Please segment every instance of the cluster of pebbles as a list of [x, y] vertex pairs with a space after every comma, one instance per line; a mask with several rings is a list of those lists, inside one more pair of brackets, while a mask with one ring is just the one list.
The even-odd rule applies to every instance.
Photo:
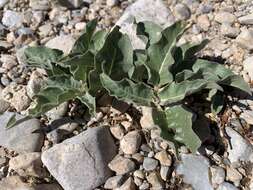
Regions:
[[[133, 14], [139, 20], [152, 20], [161, 24], [169, 25], [178, 20], [184, 20], [188, 22], [190, 27], [179, 43], [184, 43], [189, 41], [197, 43], [205, 39], [210, 39], [209, 43], [199, 56], [207, 57], [221, 62], [241, 76], [251, 85], [253, 78], [253, 2], [249, 0], [205, 0], [201, 1], [187, 0], [74, 0], [0, 0], [0, 114], [0, 171], [0, 190], [11, 190], [15, 189], [30, 190], [86, 190], [98, 189], [133, 190], [161, 189], [232, 190], [253, 190], [253, 142], [251, 125], [253, 125], [253, 97], [246, 97], [242, 99], [229, 97], [230, 102], [223, 116], [217, 119], [218, 126], [223, 129], [217, 131], [226, 145], [223, 151], [218, 151], [214, 146], [204, 147], [202, 153], [192, 154], [184, 145], [177, 151], [173, 142], [167, 141], [161, 138], [159, 129], [152, 120], [152, 109], [145, 107], [135, 107], [108, 97], [101, 97], [98, 101], [100, 111], [95, 118], [86, 117], [84, 107], [75, 101], [67, 102], [50, 111], [40, 119], [30, 119], [9, 130], [3, 128], [14, 113], [19, 118], [23, 118], [32, 104], [31, 100], [43, 84], [45, 77], [43, 70], [26, 67], [23, 51], [28, 46], [44, 45], [51, 48], [56, 48], [68, 53], [77, 37], [79, 36], [89, 20], [99, 18], [98, 28], [110, 28], [117, 23], [122, 26], [125, 32], [132, 31], [131, 25], [126, 18]], [[76, 116], [77, 120], [70, 120], [68, 116]], [[210, 125], [204, 121], [199, 125]]]

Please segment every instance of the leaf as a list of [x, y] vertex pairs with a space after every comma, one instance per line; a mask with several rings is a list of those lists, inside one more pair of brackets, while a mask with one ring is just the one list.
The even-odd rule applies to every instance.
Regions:
[[55, 49], [52, 49], [44, 47], [29, 47], [25, 49], [24, 53], [26, 58], [26, 62], [29, 66], [36, 67], [44, 69], [50, 74], [52, 75], [56, 73], [64, 73], [64, 72], [54, 64], [58, 62], [63, 55], [63, 52], [59, 50]]
[[29, 110], [30, 115], [35, 117], [45, 113], [55, 107], [66, 101], [77, 98], [79, 96], [84, 94], [86, 89], [84, 84], [81, 83], [66, 75], [60, 75], [62, 76], [58, 76], [50, 77], [48, 81], [47, 80], [47, 85], [42, 88], [39, 93], [35, 95], [36, 106]]
[[137, 34], [145, 43], [148, 47], [151, 44], [153, 44], [159, 41], [161, 37], [161, 34], [162, 28], [158, 25], [152, 22], [148, 21], [143, 21], [145, 22], [141, 22], [137, 23]]
[[201, 59], [197, 59], [194, 64], [192, 69], [193, 69], [194, 72], [196, 72], [201, 69], [202, 70], [211, 73], [213, 73], [218, 76], [222, 79], [226, 78], [230, 76], [235, 75], [230, 69], [228, 69], [222, 65], [218, 64], [219, 63], [209, 61], [207, 60]]
[[120, 33], [119, 28], [118, 26], [115, 26], [112, 31], [108, 34], [103, 47], [96, 55], [95, 59], [96, 63], [96, 68], [98, 73], [102, 73], [103, 72], [110, 76], [112, 79], [116, 80], [120, 80], [128, 76], [128, 71], [132, 68], [133, 64], [133, 50], [129, 37]]
[[101, 50], [105, 42], [106, 38], [108, 34], [109, 33], [105, 30], [101, 30], [97, 32], [92, 36], [90, 47], [90, 51], [93, 51], [91, 52], [95, 54], [100, 50]]
[[201, 141], [192, 128], [193, 117], [193, 113], [192, 113], [186, 109], [181, 105], [177, 105], [175, 106], [166, 108], [165, 111], [168, 127], [169, 128], [173, 129], [175, 133], [174, 138], [178, 141], [184, 144], [190, 148], [192, 152], [196, 152], [199, 147], [200, 147], [201, 143]]
[[210, 40], [205, 39], [207, 40], [203, 40], [201, 43], [197, 44], [193, 44], [189, 42], [180, 46], [181, 50], [182, 48], [183, 58], [184, 60], [189, 59], [193, 57], [194, 57], [194, 55], [205, 47], [209, 41]]
[[142, 105], [150, 105], [153, 99], [154, 95], [151, 88], [150, 88], [143, 83], [139, 83], [137, 84], [128, 79], [123, 79], [120, 81], [115, 81], [105, 74], [101, 74], [100, 77], [101, 82], [104, 88], [108, 91], [111, 96], [114, 96], [120, 100], [126, 101], [129, 102], [133, 102]]
[[148, 53], [149, 61], [147, 61], [147, 65], [151, 71], [151, 76], [149, 80], [149, 83], [156, 85], [162, 86], [170, 82], [172, 82], [173, 78], [172, 74], [170, 73], [169, 68], [173, 65], [175, 61], [172, 52], [175, 47], [177, 41], [184, 31], [184, 27], [183, 27], [181, 22], [178, 22], [162, 31], [162, 36], [160, 40], [157, 43], [151, 44], [149, 48], [147, 49]]
[[233, 76], [228, 76], [228, 77], [219, 82], [219, 84], [234, 87], [248, 93], [250, 95], [252, 95], [252, 93], [249, 85], [244, 80], [241, 76], [235, 75], [231, 75]]
[[73, 76], [75, 80], [82, 80], [83, 82], [87, 82], [88, 74], [91, 70], [93, 70], [95, 66], [94, 59], [94, 55], [88, 51], [87, 52], [81, 55], [76, 55], [67, 57], [66, 59], [61, 61], [62, 66], [71, 68], [70, 69], [70, 71]]
[[91, 71], [90, 72], [88, 76], [88, 82], [89, 80], [88, 89], [89, 93], [93, 96], [97, 96], [95, 95], [102, 90], [103, 90], [103, 87], [101, 81], [99, 80], [100, 78], [99, 74], [100, 75], [96, 69], [95, 69]]
[[81, 54], [86, 53], [87, 50], [88, 52], [91, 43], [92, 37], [95, 31], [97, 23], [97, 19], [95, 19], [87, 23], [84, 33], [78, 38], [73, 47], [71, 53], [74, 54]]
[[91, 96], [87, 91], [84, 95], [78, 97], [79, 100], [88, 107], [89, 111], [89, 113], [93, 116], [97, 115], [96, 114], [96, 104], [95, 97]]
[[168, 85], [158, 93], [158, 95], [160, 99], [161, 104], [164, 105], [168, 104], [175, 103], [182, 100], [187, 96], [202, 90], [203, 89], [204, 89], [208, 81], [201, 79], [196, 79], [198, 80], [188, 81], [188, 80], [178, 83], [176, 83], [174, 82], [169, 85]]

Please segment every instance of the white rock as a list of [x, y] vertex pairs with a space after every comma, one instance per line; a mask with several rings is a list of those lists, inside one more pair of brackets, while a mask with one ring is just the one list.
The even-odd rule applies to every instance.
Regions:
[[123, 138], [120, 142], [120, 147], [122, 151], [126, 154], [133, 154], [137, 152], [141, 144], [142, 139], [139, 131], [133, 131], [131, 132], [130, 132], [123, 137]]
[[119, 2], [119, 0], [106, 0], [106, 5], [110, 7], [112, 7], [118, 4]]
[[160, 173], [154, 172], [150, 173], [147, 177], [147, 181], [152, 185], [152, 189], [164, 189], [164, 184], [159, 174]]
[[244, 162], [249, 161], [253, 162], [253, 149], [252, 145], [237, 132], [231, 128], [227, 127], [226, 128], [227, 135], [230, 137], [230, 142], [232, 147], [228, 146], [228, 157], [231, 162], [246, 161]]
[[4, 178], [4, 179], [0, 181], [0, 190], [34, 190], [34, 188], [33, 188], [26, 183], [25, 184], [19, 176], [9, 176], [11, 177]]
[[210, 168], [211, 176], [211, 180], [213, 185], [218, 185], [224, 182], [225, 178], [225, 170], [222, 168], [217, 166], [213, 166], [211, 167]]
[[227, 177], [226, 175], [227, 180], [233, 182], [235, 186], [239, 186], [240, 185], [240, 181], [241, 181], [243, 177], [242, 176], [237, 170], [231, 167], [227, 167]]
[[59, 36], [58, 36], [48, 41], [45, 45], [47, 47], [54, 49], [58, 49], [62, 51], [66, 54], [67, 54], [71, 51], [73, 44], [74, 46], [75, 40], [71, 35], [61, 35]]
[[253, 79], [253, 56], [251, 57], [246, 58], [243, 62], [243, 68], [246, 72], [247, 71], [248, 74], [252, 81]]
[[[44, 138], [43, 134], [39, 132], [35, 133], [33, 132], [40, 129], [40, 125], [39, 120], [35, 119], [33, 119], [27, 120], [19, 124], [14, 127], [7, 130], [6, 130], [5, 126], [6, 128], [7, 123], [13, 115], [13, 113], [7, 112], [6, 112], [2, 115], [0, 115], [0, 146], [2, 146], [15, 151], [19, 153], [35, 152], [40, 151], [43, 144]], [[18, 120], [23, 118], [25, 117], [18, 114], [16, 114], [16, 119]]]
[[48, 118], [48, 119], [52, 121], [55, 120], [62, 118], [67, 112], [68, 108], [68, 102], [65, 102], [56, 107], [52, 109], [45, 113], [47, 114], [45, 114]]
[[48, 174], [43, 166], [41, 159], [41, 153], [37, 152], [33, 152], [35, 153], [28, 153], [19, 155], [16, 157], [10, 159], [9, 164], [9, 171], [12, 170], [16, 171], [20, 176], [30, 176], [39, 177], [43, 178], [48, 176]]
[[152, 129], [156, 127], [155, 120], [154, 122], [152, 113], [153, 111], [152, 107], [142, 106], [141, 108], [142, 112], [142, 116], [140, 120], [141, 127], [145, 129]]
[[21, 26], [23, 21], [23, 17], [21, 13], [9, 10], [5, 10], [3, 15], [2, 22], [4, 25], [10, 28], [16, 27], [20, 27]]
[[27, 109], [30, 104], [31, 100], [28, 96], [27, 94], [26, 87], [25, 85], [17, 85], [13, 83], [10, 84], [10, 85], [3, 89], [2, 94], [3, 99], [11, 104], [17, 111], [18, 112], [20, 112], [26, 109]]
[[121, 156], [116, 156], [108, 165], [109, 167], [112, 171], [116, 172], [117, 175], [120, 175], [128, 173], [134, 170], [136, 166], [135, 167], [135, 163], [131, 160], [127, 158]]
[[183, 181], [186, 183], [191, 184], [194, 189], [195, 190], [213, 190], [213, 188], [210, 182], [209, 177], [209, 162], [205, 157], [191, 154], [182, 154], [181, 157], [182, 161], [178, 166], [176, 169], [177, 174], [183, 175]]
[[107, 189], [114, 189], [119, 187], [123, 184], [124, 180], [124, 176], [120, 175], [111, 177], [109, 179], [108, 178], [104, 185], [104, 188]]
[[132, 177], [129, 177], [123, 185], [116, 189], [119, 190], [135, 190], [136, 188], [136, 186]]
[[218, 12], [220, 13], [216, 13], [215, 18], [214, 17], [215, 21], [216, 21], [220, 23], [233, 23], [237, 20], [236, 16], [231, 13], [227, 12]]
[[246, 15], [238, 18], [239, 22], [242, 24], [246, 24], [250, 25], [253, 24], [253, 13]]
[[228, 23], [223, 23], [221, 26], [221, 33], [225, 36], [233, 38], [237, 37], [240, 32], [240, 29], [238, 28], [233, 27]]
[[49, 171], [55, 178], [59, 183], [65, 190], [90, 190], [94, 189], [105, 182], [112, 174], [112, 173], [108, 167], [108, 164], [116, 154], [116, 147], [113, 140], [108, 127], [95, 127], [93, 128], [89, 128], [88, 130], [83, 132], [78, 135], [66, 140], [61, 143], [56, 145], [42, 153], [42, 160], [43, 164], [47, 167]]
[[47, 0], [30, 0], [29, 2], [29, 6], [34, 10], [40, 10], [45, 11], [50, 9], [50, 2]]
[[150, 171], [155, 170], [158, 165], [158, 161], [155, 159], [147, 157], [145, 157], [143, 163], [143, 167], [146, 171]]
[[227, 182], [225, 182], [220, 185], [219, 186], [217, 189], [218, 190], [238, 190], [238, 188], [237, 188], [233, 185]]
[[245, 30], [241, 30], [243, 31], [237, 36], [236, 41], [240, 46], [247, 49], [251, 51], [252, 49], [253, 51], [253, 30], [249, 29], [243, 29]]
[[179, 3], [175, 5], [174, 10], [175, 11], [173, 11], [176, 18], [180, 20], [186, 20], [190, 18], [191, 14], [189, 7], [188, 8], [185, 4]]
[[27, 95], [31, 98], [33, 98], [35, 94], [37, 94], [45, 81], [45, 77], [39, 72], [37, 71], [33, 71], [28, 82], [26, 87], [27, 93]]
[[0, 8], [5, 7], [3, 6], [9, 2], [9, 0], [8, 0], [0, 0]]
[[158, 23], [156, 24], [165, 25], [170, 25], [174, 23], [174, 19], [170, 11], [163, 2], [162, 0], [137, 0], [136, 2], [131, 5], [127, 8], [122, 16], [116, 24], [117, 25], [121, 26], [121, 31], [128, 34], [131, 40], [132, 44], [135, 49], [142, 49], [146, 46], [145, 45], [136, 35], [136, 29], [133, 24], [135, 17], [137, 22], [144, 21], [152, 21]]

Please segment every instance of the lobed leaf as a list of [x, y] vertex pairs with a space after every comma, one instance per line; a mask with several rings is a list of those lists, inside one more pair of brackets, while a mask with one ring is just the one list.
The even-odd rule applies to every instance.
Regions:
[[126, 101], [128, 102], [132, 102], [143, 105], [150, 105], [153, 100], [154, 95], [151, 88], [150, 88], [146, 85], [143, 83], [139, 83], [137, 84], [128, 79], [123, 79], [120, 81], [115, 81], [105, 74], [101, 74], [100, 77], [101, 82], [104, 88], [108, 91], [111, 96], [114, 96], [120, 100]]

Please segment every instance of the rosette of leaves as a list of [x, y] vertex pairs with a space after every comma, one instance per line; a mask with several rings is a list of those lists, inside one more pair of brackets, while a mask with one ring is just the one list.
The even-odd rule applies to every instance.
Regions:
[[103, 87], [108, 91], [110, 95], [127, 102], [133, 102], [139, 105], [154, 107], [153, 118], [156, 123], [161, 129], [161, 133], [162, 137], [172, 140], [173, 139], [178, 142], [187, 145], [193, 153], [201, 146], [201, 138], [195, 130], [206, 130], [199, 128], [193, 130], [194, 114], [190, 108], [186, 106], [186, 98], [195, 94], [199, 94], [203, 92], [208, 92], [208, 98], [212, 113], [217, 114], [223, 109], [224, 90], [231, 87], [236, 88], [251, 94], [249, 86], [240, 76], [236, 75], [230, 70], [220, 64], [206, 60], [197, 58], [196, 54], [208, 44], [206, 40], [199, 44], [195, 44], [187, 43], [179, 46], [176, 44], [186, 29], [180, 21], [164, 29], [153, 23], [149, 22], [137, 23], [137, 34], [146, 44], [145, 49], [133, 51], [134, 64], [128, 72], [128, 76], [119, 81], [114, 79], [105, 73], [100, 74], [100, 79]]
[[186, 28], [180, 21], [164, 29], [152, 22], [141, 22], [137, 24], [137, 35], [146, 45], [145, 49], [133, 49], [128, 35], [121, 33], [118, 26], [113, 27], [110, 31], [101, 30], [96, 32], [96, 19], [87, 24], [86, 29], [76, 42], [70, 54], [64, 55], [62, 51], [41, 47], [30, 47], [25, 50], [26, 61], [29, 66], [42, 68], [47, 72], [48, 79], [46, 84], [35, 97], [35, 107], [29, 111], [30, 116], [37, 117], [64, 102], [73, 99], [79, 99], [83, 104], [87, 106], [91, 114], [96, 114], [96, 96], [101, 93], [106, 93], [120, 100], [144, 106], [150, 106], [154, 108], [153, 116], [157, 125], [161, 127], [162, 137], [170, 140], [174, 139], [178, 142], [185, 144], [194, 152], [201, 145], [201, 141], [199, 137], [193, 129], [194, 114], [185, 103], [186, 98], [195, 94], [208, 91], [211, 108], [212, 112], [216, 114], [220, 112], [223, 106], [223, 96], [224, 90], [228, 87], [233, 87], [251, 94], [250, 89], [248, 85], [242, 78], [220, 64], [206, 60], [197, 58], [196, 54], [206, 45], [207, 41], [197, 44], [188, 43], [181, 45], [176, 45]]

